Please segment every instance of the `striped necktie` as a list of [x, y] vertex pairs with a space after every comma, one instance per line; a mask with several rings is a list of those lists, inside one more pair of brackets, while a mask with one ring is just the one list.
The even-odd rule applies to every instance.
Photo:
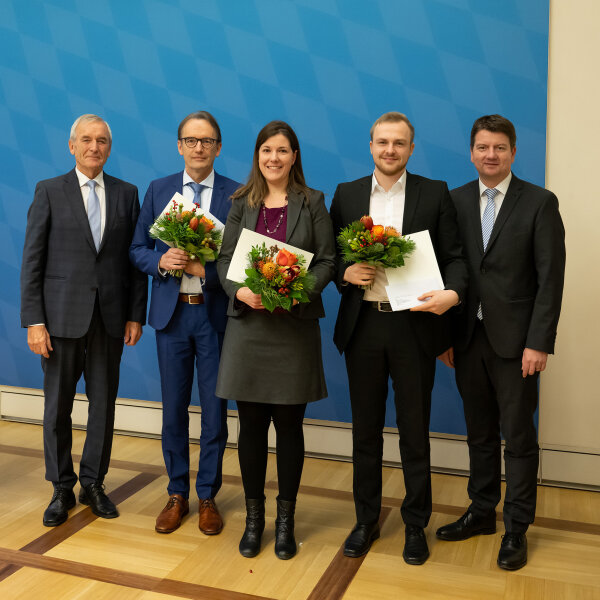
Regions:
[[96, 250], [98, 251], [101, 243], [101, 219], [100, 202], [95, 190], [97, 183], [95, 180], [89, 180], [86, 185], [89, 187], [89, 191], [87, 207], [87, 211], [89, 223]]
[[[483, 245], [484, 252], [486, 250], [494, 224], [495, 218], [495, 197], [499, 192], [496, 188], [490, 189], [489, 188], [484, 191], [487, 197], [487, 203], [483, 213], [481, 222]], [[483, 320], [483, 315], [481, 302], [478, 307], [477, 316], [479, 320]]]

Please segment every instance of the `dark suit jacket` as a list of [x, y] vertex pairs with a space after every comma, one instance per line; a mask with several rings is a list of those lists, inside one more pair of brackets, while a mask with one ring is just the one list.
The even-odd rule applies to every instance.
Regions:
[[[174, 312], [178, 299], [181, 279], [168, 275], [164, 278], [158, 273], [158, 264], [161, 256], [170, 248], [160, 240], [151, 239], [149, 230], [155, 219], [160, 214], [176, 192], [182, 193], [184, 171], [152, 181], [146, 193], [136, 228], [130, 251], [131, 260], [138, 269], [152, 277], [152, 289], [149, 316], [149, 324], [159, 331], [167, 326]], [[220, 285], [214, 261], [205, 264], [206, 277], [203, 289], [208, 317], [213, 328], [217, 331], [224, 332], [226, 325], [226, 311], [228, 299]], [[215, 173], [210, 208], [210, 212], [221, 221], [225, 223], [231, 204], [230, 196], [239, 187], [239, 183]]]
[[104, 173], [106, 197], [106, 222], [99, 252], [95, 248], [76, 173], [72, 170], [64, 175], [38, 183], [28, 217], [21, 275], [21, 315], [22, 327], [43, 322], [52, 336], [71, 338], [79, 338], [87, 334], [97, 294], [102, 318], [107, 331], [112, 337], [123, 337], [126, 320], [145, 324], [147, 289], [145, 277], [130, 264], [128, 250], [139, 211], [138, 193], [135, 186]]
[[457, 210], [461, 238], [469, 269], [470, 283], [464, 309], [457, 318], [455, 344], [458, 349], [466, 348], [472, 336], [478, 305], [481, 300], [486, 332], [494, 351], [503, 358], [516, 358], [521, 356], [525, 347], [550, 353], [554, 350], [557, 325], [561, 307], [565, 262], [564, 228], [558, 209], [558, 200], [552, 192], [519, 179], [513, 175], [484, 254], [482, 239], [478, 179], [452, 191], [451, 195]]
[[[420, 176], [407, 173], [402, 235], [428, 229], [446, 289], [455, 290], [461, 300], [465, 297], [467, 282], [467, 271], [459, 240], [455, 211], [445, 182], [430, 180]], [[369, 213], [372, 175], [351, 182], [339, 184], [332, 201], [331, 212], [335, 236], [350, 223]], [[362, 305], [364, 290], [354, 285], [342, 285], [344, 273], [349, 264], [343, 262], [338, 253], [337, 262], [337, 284], [342, 296], [334, 333], [334, 341], [341, 354], [350, 341]], [[409, 313], [424, 351], [431, 356], [438, 356], [451, 345], [450, 326], [447, 314], [440, 316], [429, 313]]]
[[[311, 190], [308, 203], [302, 194], [293, 192], [288, 195], [286, 242], [301, 249], [314, 253], [309, 269], [314, 274], [316, 279], [314, 288], [309, 295], [311, 302], [297, 305], [292, 308], [291, 314], [300, 318], [310, 319], [321, 318], [325, 316], [321, 295], [322, 290], [333, 277], [335, 266], [335, 248], [332, 234], [330, 217], [325, 206], [322, 192]], [[239, 237], [244, 227], [254, 232], [261, 207], [250, 208], [245, 198], [235, 199], [227, 221], [223, 243], [217, 265], [218, 271], [223, 287], [230, 299], [228, 310], [228, 316], [241, 316], [245, 310], [246, 305], [238, 306], [233, 302], [239, 285], [225, 278]]]

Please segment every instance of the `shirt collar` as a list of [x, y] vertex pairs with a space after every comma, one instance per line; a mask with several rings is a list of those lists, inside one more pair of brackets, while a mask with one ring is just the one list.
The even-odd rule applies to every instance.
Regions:
[[[79, 182], [79, 186], [82, 187], [86, 185], [91, 179], [84, 174], [75, 166], [75, 171]], [[104, 188], [103, 171], [101, 171], [94, 179], [99, 187]]]
[[[407, 175], [406, 168], [402, 174], [399, 178], [393, 185], [390, 189], [389, 192], [399, 193], [405, 189]], [[374, 171], [372, 177], [372, 181], [371, 194], [376, 190], [386, 193], [382, 186], [378, 182]]]
[[[213, 169], [209, 175], [202, 181], [197, 183], [211, 189], [214, 187], [214, 179], [215, 173]], [[183, 184], [184, 186], [189, 183], [194, 182], [194, 181], [184, 169], [183, 176]]]
[[[499, 191], [498, 192], [502, 194], [503, 198], [505, 196], [511, 181], [512, 177], [512, 172], [509, 172], [508, 176], [497, 185], [493, 188]], [[482, 197], [485, 191], [488, 187], [479, 179], [479, 185], [480, 197]]]

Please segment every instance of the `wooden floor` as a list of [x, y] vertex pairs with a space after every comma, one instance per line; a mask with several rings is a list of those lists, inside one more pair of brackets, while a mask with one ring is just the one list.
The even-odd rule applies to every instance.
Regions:
[[[538, 491], [538, 518], [528, 532], [529, 564], [517, 573], [506, 573], [495, 565], [502, 532], [501, 522], [497, 534], [455, 543], [436, 541], [435, 529], [461, 514], [467, 504], [466, 478], [443, 475], [433, 475], [434, 512], [427, 533], [431, 556], [424, 566], [408, 566], [401, 559], [404, 535], [399, 509], [404, 492], [401, 469], [384, 468], [384, 507], [382, 513], [382, 535], [364, 559], [343, 558], [340, 548], [355, 519], [351, 491], [352, 471], [349, 463], [306, 459], [297, 509], [296, 534], [300, 552], [290, 561], [279, 561], [274, 554], [274, 511], [276, 491], [274, 462], [270, 456], [267, 490], [267, 522], [261, 554], [252, 560], [241, 557], [236, 549], [244, 527], [244, 505], [236, 451], [227, 449], [224, 464], [224, 484], [217, 501], [226, 525], [220, 536], [205, 537], [197, 529], [197, 502], [190, 502], [190, 513], [179, 530], [166, 536], [154, 532], [154, 520], [166, 501], [166, 480], [159, 441], [115, 435], [110, 472], [105, 483], [122, 516], [114, 520], [99, 519], [81, 504], [71, 511], [68, 522], [56, 528], [44, 528], [41, 517], [53, 491], [44, 478], [41, 426], [1, 421], [0, 426], [0, 599], [5, 600], [135, 599], [202, 598], [213, 600], [336, 600], [466, 599], [556, 600], [563, 599], [600, 600], [600, 493], [540, 487]], [[74, 431], [74, 454], [78, 459], [84, 439], [84, 432]], [[192, 461], [197, 461], [199, 446], [191, 446]]]

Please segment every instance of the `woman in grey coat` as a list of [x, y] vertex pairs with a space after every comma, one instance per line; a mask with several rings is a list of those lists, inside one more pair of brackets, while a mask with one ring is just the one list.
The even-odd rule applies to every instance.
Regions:
[[[333, 277], [335, 250], [332, 228], [322, 193], [307, 187], [304, 178], [298, 141], [292, 127], [281, 121], [272, 121], [258, 133], [249, 181], [233, 195], [217, 267], [221, 282], [230, 300], [216, 393], [220, 397], [237, 401], [240, 422], [238, 452], [246, 502], [246, 528], [239, 546], [241, 554], [249, 558], [258, 554], [265, 522], [265, 485], [268, 445], [267, 437], [271, 418], [275, 425], [279, 491], [277, 506], [275, 554], [283, 560], [295, 556], [294, 513], [304, 459], [303, 419], [307, 403], [321, 399], [327, 395], [322, 364], [319, 319], [325, 315], [320, 293]], [[260, 295], [225, 278], [240, 234], [245, 227], [315, 254], [308, 268], [316, 280], [309, 303], [296, 304], [291, 310], [270, 313], [263, 308]]]

